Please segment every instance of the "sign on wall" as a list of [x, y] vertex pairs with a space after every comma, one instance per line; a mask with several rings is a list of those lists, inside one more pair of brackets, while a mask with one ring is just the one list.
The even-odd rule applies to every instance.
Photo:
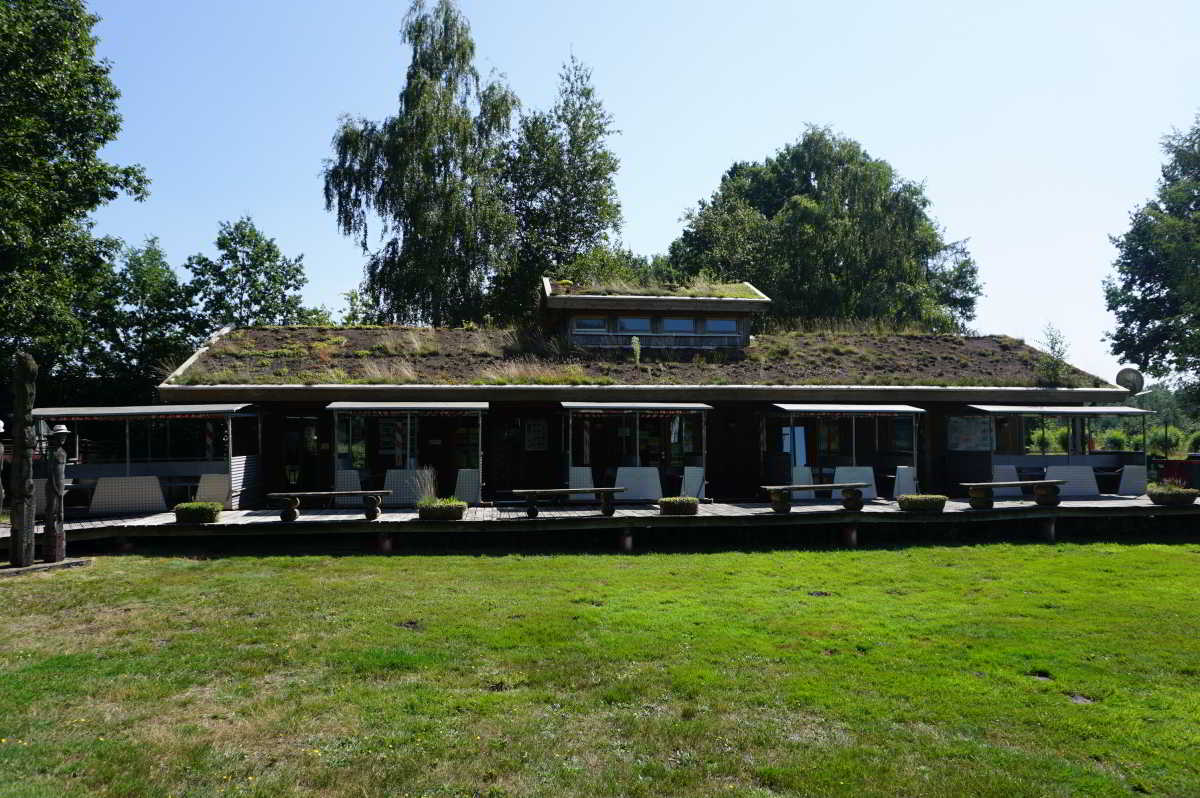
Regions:
[[548, 450], [548, 423], [546, 419], [526, 419], [524, 423], [524, 446], [526, 452], [539, 452]]
[[992, 419], [987, 416], [952, 416], [947, 419], [947, 447], [949, 451], [963, 451], [976, 452], [993, 450]]

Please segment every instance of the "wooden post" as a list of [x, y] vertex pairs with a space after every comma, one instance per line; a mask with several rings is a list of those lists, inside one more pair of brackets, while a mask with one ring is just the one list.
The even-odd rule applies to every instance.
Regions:
[[857, 547], [858, 543], [857, 530], [857, 526], [853, 525], [846, 525], [842, 527], [842, 542], [845, 547]]
[[11, 520], [10, 559], [15, 567], [31, 566], [34, 561], [34, 519], [36, 508], [33, 480], [33, 455], [36, 444], [35, 427], [32, 413], [35, 402], [38, 365], [28, 353], [16, 353], [13, 366], [13, 430], [14, 446], [11, 479], [12, 506]]
[[1041, 535], [1045, 542], [1052, 543], [1056, 542], [1056, 519], [1053, 517], [1039, 519], [1039, 527]]
[[620, 537], [620, 550], [624, 553], [632, 553], [633, 549], [633, 530], [628, 528], [621, 530]]
[[47, 562], [62, 562], [65, 558], [64, 506], [66, 452], [65, 447], [67, 432], [65, 427], [57, 427], [49, 437], [48, 457], [49, 475], [45, 486], [46, 510], [43, 533], [43, 559]]
[[377, 546], [377, 552], [381, 554], [390, 554], [393, 550], [393, 539], [391, 533], [379, 533], [376, 540]]
[[[3, 508], [5, 499], [5, 490], [3, 477], [4, 447], [2, 443], [0, 443], [0, 511]], [[0, 433], [4, 431], [3, 422], [0, 422]]]

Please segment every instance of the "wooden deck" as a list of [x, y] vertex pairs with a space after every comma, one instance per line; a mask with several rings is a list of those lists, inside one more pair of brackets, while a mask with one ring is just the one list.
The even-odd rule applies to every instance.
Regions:
[[[1103, 496], [1089, 499], [1064, 499], [1058, 508], [1039, 507], [1030, 500], [997, 500], [991, 510], [974, 510], [963, 500], [949, 500], [943, 514], [902, 513], [895, 502], [879, 499], [868, 501], [861, 512], [843, 510], [840, 501], [796, 501], [790, 514], [775, 514], [767, 503], [701, 503], [696, 516], [661, 516], [655, 504], [620, 504], [612, 517], [603, 516], [598, 505], [571, 505], [545, 504], [538, 518], [528, 518], [523, 504], [468, 508], [462, 521], [420, 521], [415, 510], [383, 510], [378, 520], [366, 521], [360, 508], [306, 509], [295, 522], [281, 522], [277, 509], [224, 511], [219, 523], [206, 525], [176, 524], [173, 513], [68, 520], [64, 525], [69, 540], [78, 541], [110, 538], [249, 535], [294, 535], [343, 533], [396, 534], [423, 532], [488, 532], [517, 531], [560, 532], [590, 529], [625, 531], [649, 528], [739, 528], [761, 526], [863, 526], [883, 524], [927, 525], [1070, 518], [1189, 516], [1200, 522], [1200, 504], [1178, 509], [1155, 506], [1145, 497]], [[0, 527], [0, 549], [7, 549], [8, 527]]]

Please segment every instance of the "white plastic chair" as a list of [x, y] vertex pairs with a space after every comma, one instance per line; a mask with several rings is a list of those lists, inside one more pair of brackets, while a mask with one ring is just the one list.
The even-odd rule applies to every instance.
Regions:
[[232, 510], [232, 493], [229, 474], [202, 474], [195, 495], [195, 502], [219, 502], [225, 510]]
[[[335, 473], [335, 482], [334, 491], [357, 491], [362, 489], [360, 472], [356, 469], [337, 469]], [[335, 497], [334, 506], [339, 507], [357, 507], [362, 505], [362, 499], [358, 497]]]
[[701, 499], [705, 497], [705, 476], [703, 467], [685, 466], [681, 487], [680, 494], [684, 496], [693, 496]]
[[1145, 494], [1147, 485], [1147, 470], [1145, 466], [1128, 465], [1123, 468], [1117, 494], [1125, 496], [1139, 496]]
[[635, 467], [627, 466], [618, 468], [615, 481], [615, 487], [623, 487], [627, 489], [622, 493], [616, 494], [616, 498], [622, 500], [647, 501], [656, 501], [662, 497], [661, 482], [658, 467]]
[[[813, 476], [811, 467], [804, 465], [793, 465], [791, 474], [792, 484], [813, 484]], [[815, 492], [811, 490], [804, 490], [800, 491], [792, 491], [792, 500], [810, 500], [815, 498]]]
[[408, 506], [414, 506], [420, 498], [417, 475], [418, 469], [388, 469], [385, 475], [384, 490], [390, 491], [389, 495], [384, 497], [382, 505], [387, 507]]
[[[568, 487], [575, 489], [578, 488], [590, 488], [594, 487], [592, 476], [592, 470], [590, 466], [576, 467], [572, 466], [569, 470], [569, 480]], [[595, 501], [595, 494], [584, 494], [571, 494], [569, 498], [575, 501]]]
[[913, 494], [918, 492], [916, 477], [916, 468], [912, 466], [897, 466], [895, 477], [894, 496]]
[[877, 497], [873, 468], [869, 466], [845, 466], [835, 468], [834, 483], [866, 483], [867, 487], [861, 488], [863, 499], [873, 499]]
[[[1015, 465], [993, 465], [992, 482], [1010, 482], [1019, 481], [1018, 473]], [[1015, 498], [1019, 499], [1023, 497], [1022, 489], [1018, 487], [1003, 487], [1001, 488], [993, 488], [992, 493], [994, 498]]]
[[456, 474], [456, 480], [454, 496], [469, 504], [476, 504], [480, 503], [481, 485], [480, 469], [459, 469]]
[[1066, 480], [1066, 484], [1059, 486], [1061, 496], [1091, 497], [1099, 496], [1099, 491], [1093, 468], [1089, 466], [1049, 466], [1046, 470], [1046, 479]]
[[89, 513], [96, 514], [154, 513], [167, 511], [158, 477], [152, 476], [139, 476], [137, 477], [102, 477], [98, 479], [89, 508]]

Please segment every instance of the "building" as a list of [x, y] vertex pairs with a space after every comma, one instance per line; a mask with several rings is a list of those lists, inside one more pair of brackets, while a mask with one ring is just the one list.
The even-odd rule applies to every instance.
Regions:
[[[872, 467], [880, 495], [888, 495], [898, 466], [914, 467], [921, 489], [959, 494], [958, 482], [990, 479], [997, 463], [1033, 470], [1055, 462], [1092, 465], [1102, 470], [1145, 459], [1141, 452], [1099, 452], [1094, 431], [1098, 418], [1140, 413], [1117, 405], [1129, 392], [1069, 366], [1065, 385], [1041, 385], [1043, 354], [1015, 338], [871, 332], [768, 332], [752, 335], [753, 324], [771, 300], [748, 283], [648, 289], [626, 286], [579, 287], [545, 280], [540, 325], [530, 330], [268, 327], [222, 330], [159, 386], [164, 405], [153, 408], [42, 408], [42, 420], [72, 424], [85, 440], [74, 469], [82, 481], [96, 475], [84, 449], [103, 450], [90, 425], [124, 420], [124, 475], [175, 480], [178, 486], [213, 471], [229, 474], [230, 506], [253, 504], [263, 492], [343, 487], [395, 488], [395, 502], [412, 502], [399, 477], [421, 466], [436, 470], [439, 493], [484, 502], [508, 499], [513, 489], [623, 484], [630, 499], [683, 493], [727, 500], [760, 498], [762, 484], [793, 483], [801, 466], [818, 481], [830, 481], [837, 466]], [[1052, 455], [1029, 445], [1044, 418], [1065, 418], [1065, 451]], [[120, 470], [120, 428], [105, 432], [112, 468]], [[190, 461], [176, 453], [182, 435], [197, 450]], [[130, 418], [145, 422], [145, 430], [131, 433]]]

